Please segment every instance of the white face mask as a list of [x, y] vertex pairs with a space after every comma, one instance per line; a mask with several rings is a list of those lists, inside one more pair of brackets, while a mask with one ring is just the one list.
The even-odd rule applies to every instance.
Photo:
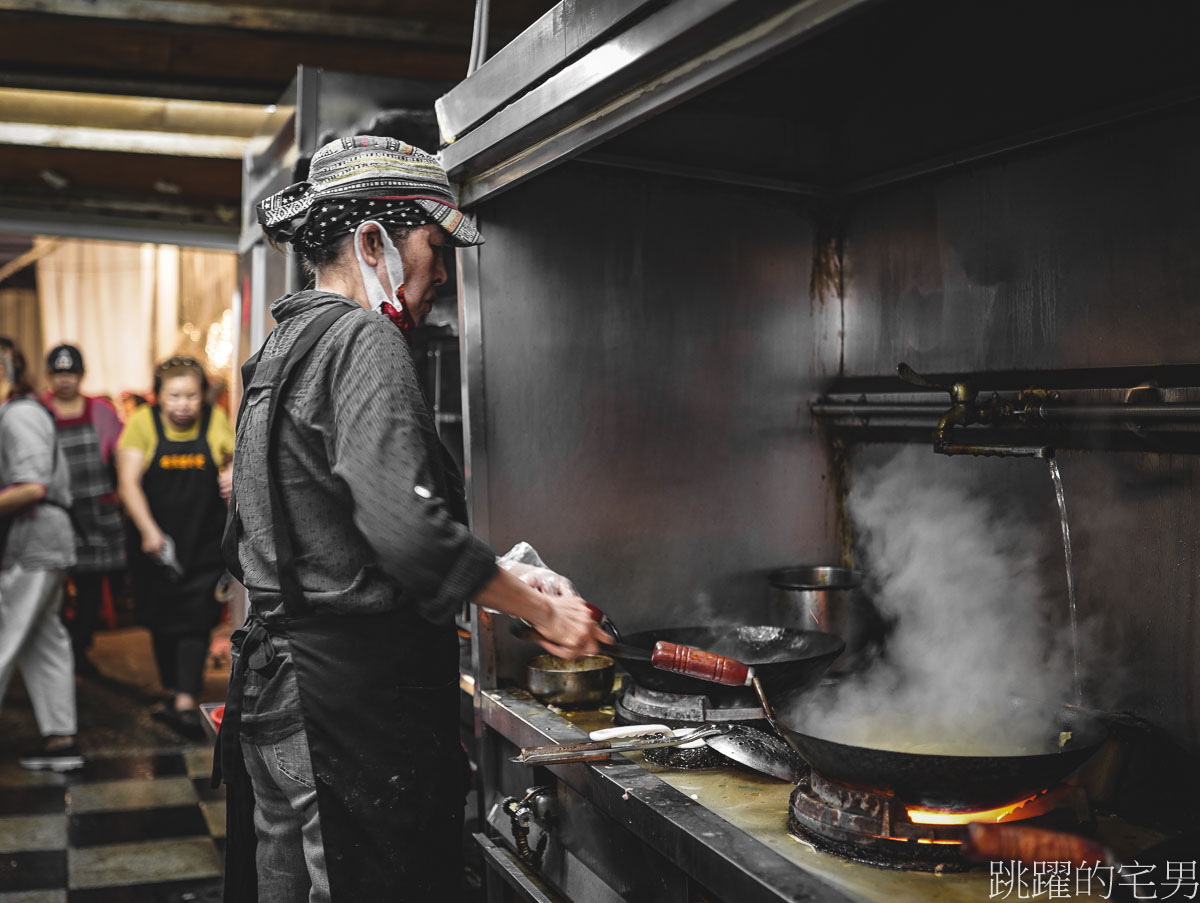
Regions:
[[[400, 252], [383, 226], [378, 221], [368, 220], [359, 225], [355, 231], [353, 241], [356, 256], [371, 309], [381, 313], [382, 304], [386, 302], [398, 308], [403, 304], [396, 297], [397, 291], [404, 285], [404, 272]], [[360, 239], [362, 232], [369, 226], [375, 226], [379, 231], [388, 275], [391, 286], [385, 286], [374, 268], [368, 265], [362, 255]]]

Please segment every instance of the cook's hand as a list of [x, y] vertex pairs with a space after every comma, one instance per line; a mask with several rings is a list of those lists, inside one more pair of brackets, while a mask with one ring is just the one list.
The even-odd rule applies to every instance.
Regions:
[[142, 532], [142, 551], [147, 555], [156, 558], [159, 556], [164, 542], [164, 535], [160, 529], [155, 525]]
[[516, 565], [509, 569], [523, 582], [544, 595], [557, 597], [564, 596], [578, 596], [577, 592], [571, 581], [565, 577], [547, 568], [525, 565]]
[[540, 636], [537, 641], [550, 653], [565, 659], [573, 659], [584, 655], [595, 654], [600, 651], [600, 643], [613, 642], [613, 638], [603, 631], [594, 619], [587, 603], [573, 592], [569, 595], [547, 596], [543, 615], [531, 622]]
[[222, 499], [226, 499], [230, 498], [233, 484], [232, 467], [228, 466], [219, 472], [218, 477], [218, 486], [220, 495]]

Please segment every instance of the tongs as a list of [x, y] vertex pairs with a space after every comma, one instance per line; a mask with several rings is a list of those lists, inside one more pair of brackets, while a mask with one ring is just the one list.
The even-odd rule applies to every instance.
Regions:
[[[615, 625], [605, 613], [591, 604], [586, 604], [591, 616], [603, 628], [618, 640], [599, 644], [602, 651], [618, 659], [630, 659], [649, 662], [656, 669], [714, 683], [730, 686], [751, 686], [756, 674], [753, 668], [735, 659], [692, 647], [659, 640], [652, 651], [620, 642]], [[539, 636], [532, 624], [522, 619], [515, 618], [510, 631], [523, 640], [537, 641]]]
[[707, 724], [687, 731], [676, 733], [669, 730], [656, 730], [650, 733], [604, 740], [562, 744], [521, 749], [521, 754], [510, 760], [515, 763], [529, 765], [549, 765], [579, 762], [603, 761], [613, 754], [676, 746], [702, 740], [725, 733], [729, 729], [727, 725]]

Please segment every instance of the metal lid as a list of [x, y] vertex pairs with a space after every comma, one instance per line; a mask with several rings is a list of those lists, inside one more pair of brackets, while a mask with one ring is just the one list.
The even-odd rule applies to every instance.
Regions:
[[782, 589], [801, 590], [849, 589], [860, 587], [862, 580], [861, 572], [839, 566], [819, 566], [803, 565], [783, 568], [772, 571], [767, 575], [771, 586]]

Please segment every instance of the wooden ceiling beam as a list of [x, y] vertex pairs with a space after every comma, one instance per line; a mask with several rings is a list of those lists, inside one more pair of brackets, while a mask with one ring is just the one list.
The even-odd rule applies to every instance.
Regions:
[[450, 24], [407, 18], [324, 12], [282, 7], [231, 5], [183, 0], [0, 0], [0, 11], [48, 15], [67, 18], [109, 19], [125, 22], [149, 22], [184, 27], [201, 27], [361, 39], [470, 49], [471, 25]]
[[233, 84], [229, 82], [200, 82], [155, 78], [153, 82], [135, 77], [111, 76], [95, 72], [75, 73], [18, 71], [4, 67], [4, 63], [0, 59], [0, 85], [19, 89], [81, 93], [98, 93], [107, 95], [141, 97], [151, 90], [158, 98], [265, 105], [276, 103], [282, 89], [279, 84]]
[[[9, 86], [21, 84], [21, 75], [37, 81], [36, 87], [67, 90], [67, 81], [93, 78], [119, 80], [143, 96], [165, 96], [158, 83], [169, 83], [177, 89], [171, 96], [219, 99], [222, 86], [269, 91], [272, 103], [294, 77], [297, 65], [304, 64], [346, 72], [452, 82], [463, 78], [467, 63], [467, 51], [401, 45], [390, 42], [239, 32], [175, 29], [153, 25], [0, 13], [0, 63]], [[196, 85], [196, 95], [184, 93], [189, 84]], [[28, 79], [23, 86], [35, 87]]]
[[38, 123], [0, 121], [0, 144], [46, 148], [51, 147], [113, 152], [242, 160], [248, 139], [233, 136], [162, 131], [102, 128], [83, 126], [50, 125]]
[[[268, 114], [266, 105], [218, 103], [150, 97], [115, 96], [91, 92], [81, 93], [19, 89], [0, 87], [0, 122], [140, 131], [155, 131], [250, 139], [261, 128]], [[5, 134], [0, 129], [0, 141], [5, 141]]]
[[[113, 192], [124, 195], [222, 203], [237, 207], [240, 201], [242, 166], [238, 160], [157, 156], [49, 147], [35, 148], [0, 144], [0, 199], [8, 198], [21, 191], [32, 191], [55, 195], [67, 202], [81, 193]], [[48, 171], [51, 181], [64, 186], [58, 190], [50, 189], [46, 175]], [[169, 185], [174, 190], [168, 196], [162, 192], [160, 185]]]

